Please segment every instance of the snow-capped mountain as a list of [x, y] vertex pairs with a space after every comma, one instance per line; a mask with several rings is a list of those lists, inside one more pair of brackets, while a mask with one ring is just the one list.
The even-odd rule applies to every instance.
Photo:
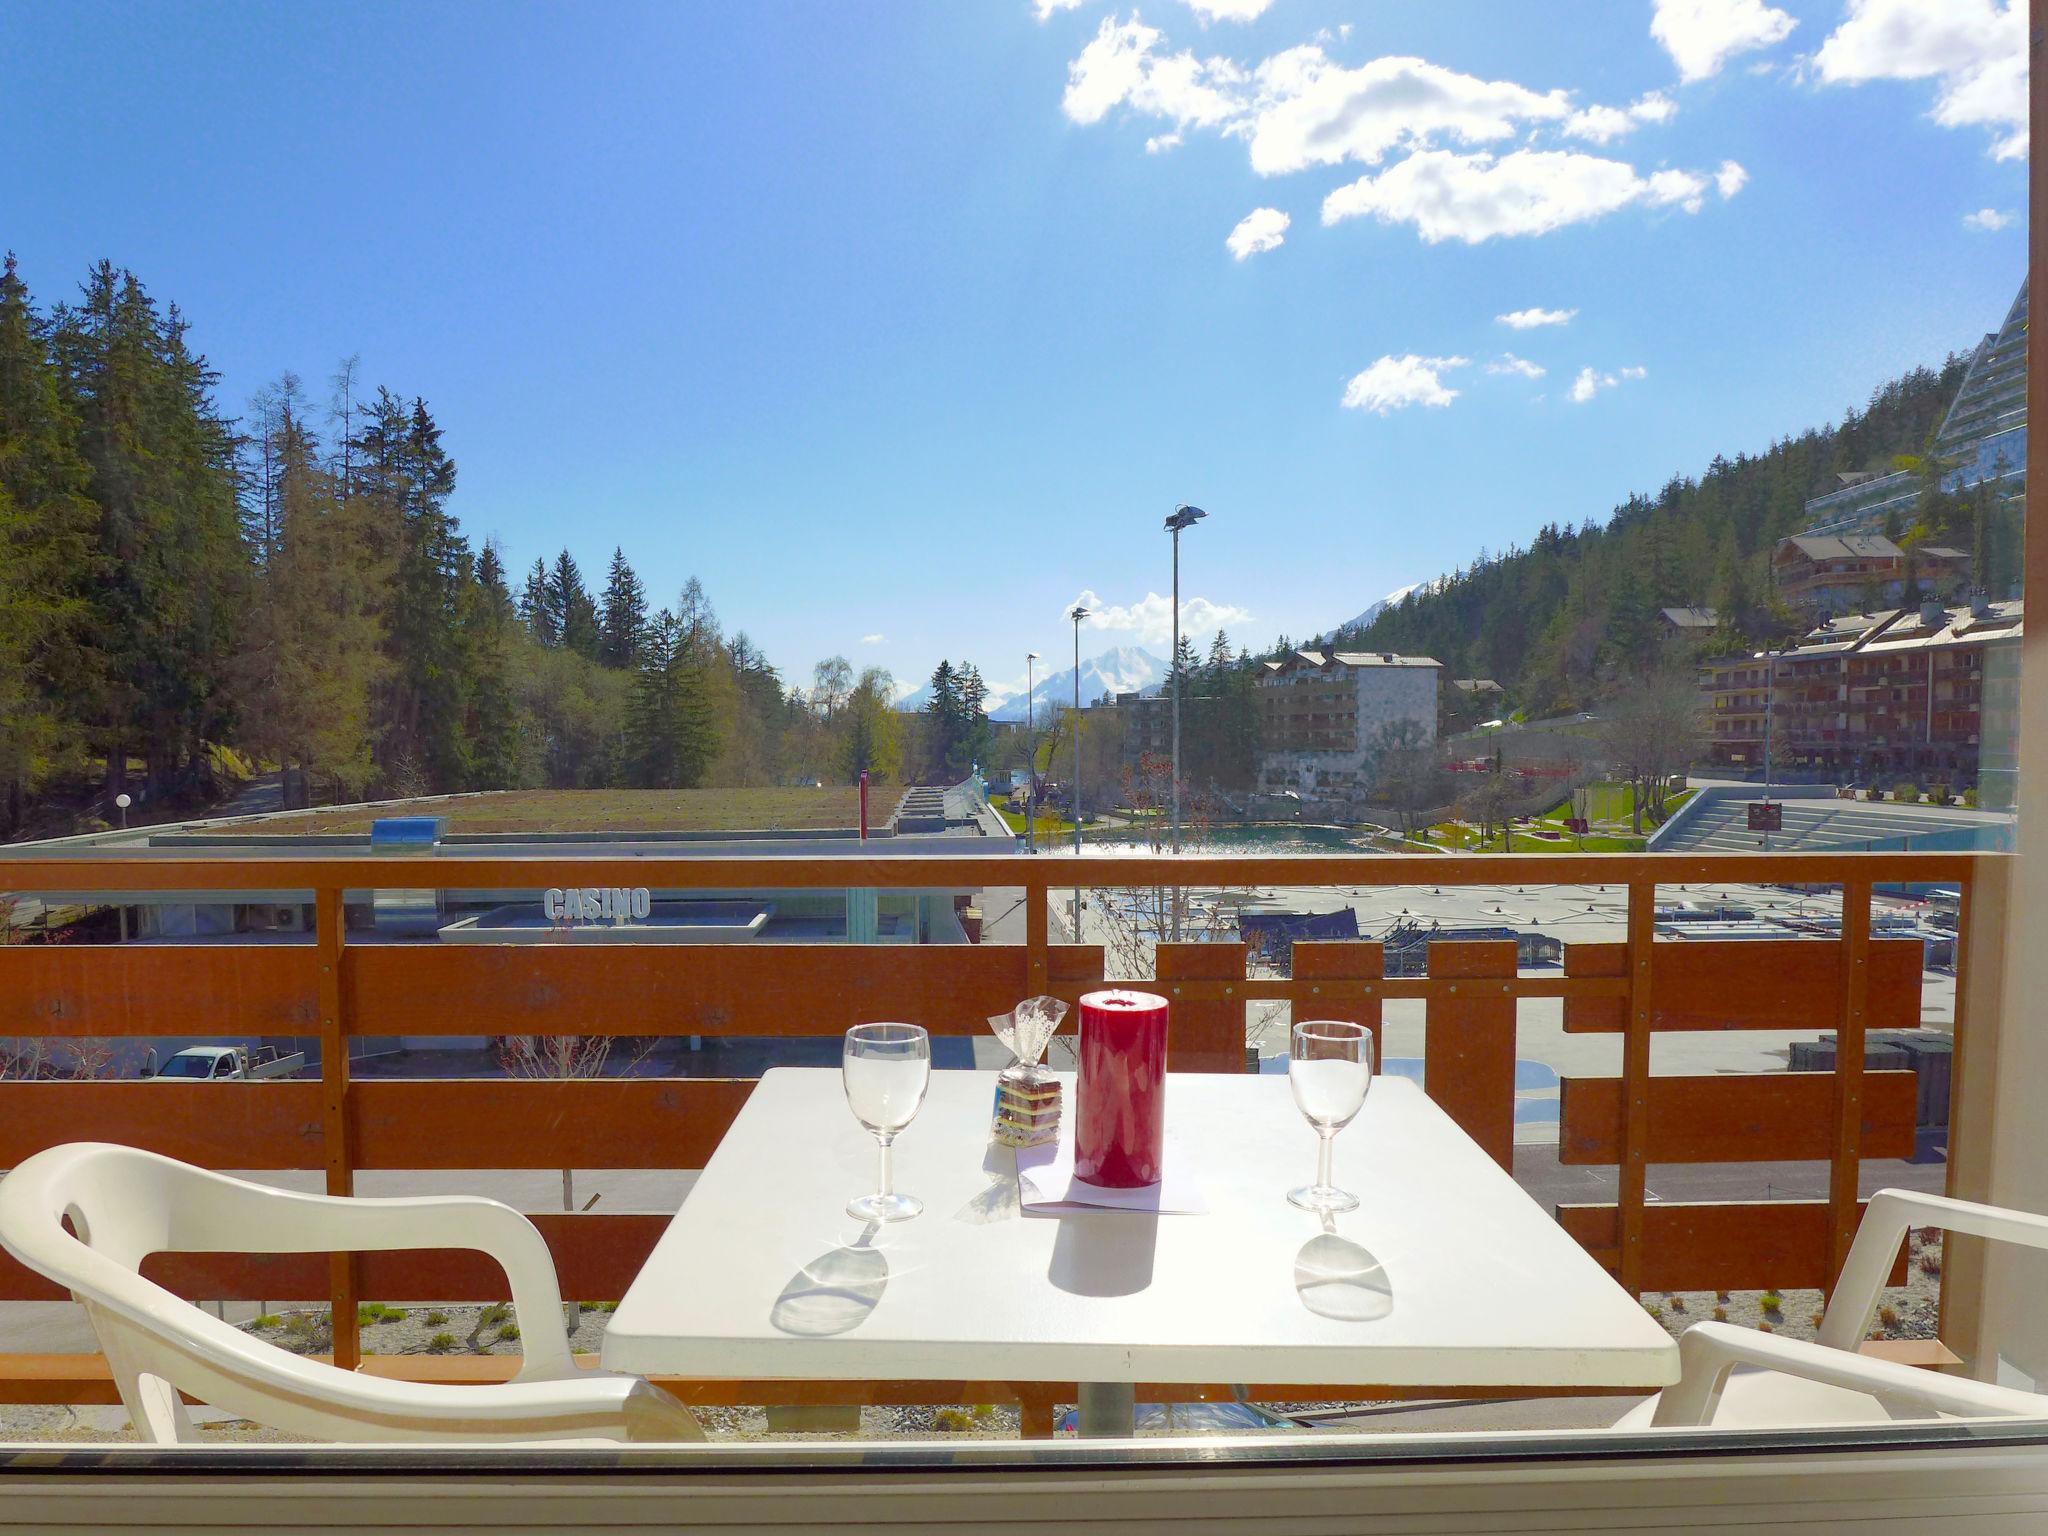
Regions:
[[1316, 636], [1312, 643], [1318, 644], [1325, 643], [1342, 631], [1356, 631], [1368, 625], [1384, 611], [1398, 605], [1410, 594], [1422, 591], [1434, 585], [1434, 582], [1418, 582], [1394, 590], [1369, 606], [1360, 614], [1346, 623]]
[[[1136, 646], [1118, 646], [1091, 658], [1084, 658], [1080, 667], [1080, 693], [1084, 707], [1102, 696], [1131, 691], [1157, 693], [1167, 677], [1167, 663]], [[1071, 667], [1033, 678], [1035, 686], [1031, 711], [1044, 720], [1048, 709], [1072, 704], [1075, 674]], [[988, 684], [990, 718], [1006, 721], [1026, 720], [1025, 678], [1020, 677], [1006, 684]], [[898, 699], [895, 708], [908, 713], [928, 706], [933, 692], [929, 682]]]

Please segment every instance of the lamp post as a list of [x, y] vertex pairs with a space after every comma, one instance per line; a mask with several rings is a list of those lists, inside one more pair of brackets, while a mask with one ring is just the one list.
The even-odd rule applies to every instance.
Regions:
[[1027, 797], [1026, 813], [1027, 833], [1027, 852], [1035, 854], [1035, 813], [1036, 791], [1035, 748], [1035, 692], [1034, 667], [1040, 653], [1030, 652], [1027, 656]]
[[[1206, 512], [1189, 504], [1179, 504], [1164, 525], [1172, 540], [1172, 649], [1169, 666], [1172, 677], [1171, 852], [1178, 854], [1180, 847], [1180, 732], [1181, 670], [1179, 666], [1179, 618], [1178, 545], [1181, 532], [1207, 516]], [[1181, 935], [1181, 892], [1177, 884], [1173, 889], [1173, 939], [1178, 942]]]
[[[1082, 719], [1079, 680], [1079, 626], [1091, 611], [1077, 602], [1069, 615], [1073, 623], [1073, 780], [1071, 796], [1073, 820], [1073, 842], [1077, 860], [1082, 854], [1081, 749]], [[1074, 943], [1082, 942], [1081, 927], [1081, 891], [1077, 884], [1073, 894], [1072, 931]]]
[[1180, 726], [1181, 682], [1178, 654], [1179, 643], [1178, 548], [1180, 533], [1208, 515], [1203, 510], [1181, 503], [1163, 525], [1172, 538], [1172, 649], [1169, 663], [1172, 680], [1172, 717], [1171, 850], [1178, 854], [1180, 843]]
[[[128, 809], [132, 803], [131, 796], [124, 791], [115, 796], [115, 804], [118, 810], [121, 829], [125, 830]], [[124, 944], [128, 938], [128, 910], [125, 905], [118, 908], [119, 938]]]

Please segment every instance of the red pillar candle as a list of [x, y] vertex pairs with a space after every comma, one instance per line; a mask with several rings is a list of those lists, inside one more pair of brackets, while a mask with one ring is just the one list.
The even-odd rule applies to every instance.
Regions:
[[1163, 997], [1114, 988], [1087, 994], [1080, 999], [1077, 1106], [1075, 1126], [1075, 1173], [1083, 1181], [1107, 1188], [1132, 1188], [1158, 1183], [1162, 1171], [1168, 1003]]

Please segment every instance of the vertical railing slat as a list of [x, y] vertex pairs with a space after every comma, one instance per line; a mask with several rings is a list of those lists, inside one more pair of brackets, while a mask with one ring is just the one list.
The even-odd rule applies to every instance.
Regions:
[[1620, 1225], [1620, 1282], [1632, 1295], [1640, 1292], [1644, 1261], [1643, 1235], [1647, 1182], [1648, 1083], [1650, 1074], [1653, 953], [1656, 886], [1654, 880], [1636, 879], [1627, 886], [1627, 945], [1630, 985], [1623, 1043], [1622, 1129], [1622, 1160], [1617, 1170]]
[[[354, 1168], [346, 1000], [343, 987], [344, 916], [343, 892], [336, 887], [316, 890], [316, 943], [320, 958], [319, 999], [323, 1112], [322, 1124], [326, 1193], [336, 1196], [352, 1196]], [[330, 1300], [333, 1361], [343, 1369], [354, 1370], [360, 1362], [358, 1327], [358, 1259], [352, 1252], [330, 1255]]]

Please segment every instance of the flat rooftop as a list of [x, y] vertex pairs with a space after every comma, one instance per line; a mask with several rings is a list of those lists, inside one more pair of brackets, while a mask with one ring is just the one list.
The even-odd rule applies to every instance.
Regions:
[[[859, 791], [856, 787], [778, 788], [666, 790], [522, 790], [428, 797], [263, 816], [259, 829], [267, 836], [368, 836], [374, 821], [392, 817], [437, 816], [444, 818], [448, 835], [702, 833], [762, 831], [796, 832], [857, 829], [859, 822]], [[870, 826], [885, 826], [907, 795], [903, 787], [870, 788]], [[193, 836], [244, 837], [258, 826], [240, 819], [208, 825], [194, 824], [178, 829]]]

